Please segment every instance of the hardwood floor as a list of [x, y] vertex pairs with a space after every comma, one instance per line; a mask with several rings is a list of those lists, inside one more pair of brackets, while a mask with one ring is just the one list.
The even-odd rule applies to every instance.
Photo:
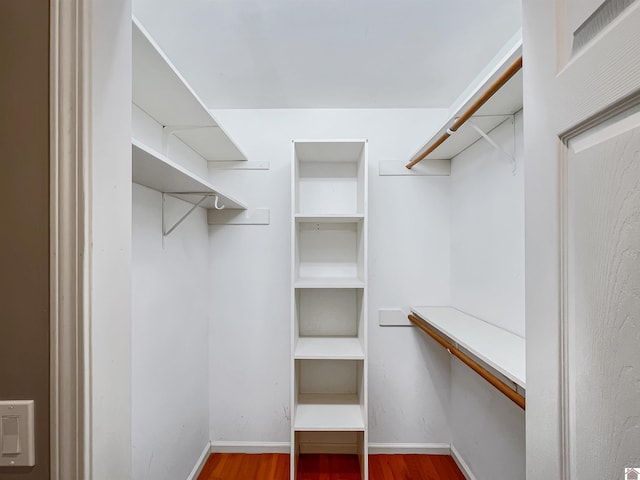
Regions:
[[357, 455], [304, 454], [299, 456], [297, 480], [360, 480], [360, 467], [359, 460]]
[[369, 455], [369, 474], [370, 480], [465, 480], [464, 476], [457, 466], [453, 458], [447, 455]]
[[[369, 455], [369, 480], [465, 480], [464, 476], [450, 456], [444, 455]], [[289, 454], [224, 454], [216, 453], [210, 455], [204, 468], [197, 480], [289, 480]], [[352, 455], [305, 454], [299, 458], [297, 480], [360, 480], [358, 456]]]
[[284, 480], [289, 478], [289, 454], [261, 454], [257, 455], [243, 454], [227, 454], [215, 453], [210, 455], [202, 471], [198, 477], [199, 480]]

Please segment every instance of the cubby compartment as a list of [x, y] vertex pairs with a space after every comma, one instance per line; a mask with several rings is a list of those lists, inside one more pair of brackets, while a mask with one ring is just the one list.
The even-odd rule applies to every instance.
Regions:
[[365, 197], [365, 188], [363, 180], [365, 176], [364, 145], [362, 141], [351, 142], [296, 142], [294, 149], [294, 159], [295, 171], [294, 180], [296, 184], [295, 195], [295, 213], [304, 215], [323, 214], [348, 214], [355, 215], [364, 213]]
[[321, 221], [315, 217], [313, 221], [297, 218], [295, 247], [296, 253], [296, 279], [302, 282], [316, 281], [325, 282], [334, 279], [340, 282], [350, 281], [355, 282], [362, 282], [364, 278], [364, 247], [363, 220], [335, 222], [333, 218]]
[[365, 354], [364, 343], [364, 330], [363, 289], [298, 289], [295, 294], [295, 344], [294, 355], [296, 359], [363, 359]]
[[360, 450], [359, 446], [362, 443], [363, 433], [355, 431], [313, 432], [300, 431], [295, 434], [295, 447], [300, 454], [330, 453], [331, 454], [358, 454]]
[[360, 360], [305, 360], [301, 359], [295, 361], [295, 416], [294, 431], [359, 431], [364, 430], [364, 384], [365, 380], [364, 371], [364, 362]]
[[[349, 472], [353, 471], [352, 462], [358, 462], [360, 467], [360, 474], [361, 478], [365, 478], [365, 468], [364, 464], [366, 456], [364, 455], [365, 435], [364, 431], [332, 431], [328, 432], [314, 431], [296, 431], [293, 436], [293, 443], [292, 447], [295, 454], [291, 457], [295, 460], [294, 468], [307, 472], [309, 467], [309, 463], [314, 461], [313, 457], [308, 457], [305, 461], [305, 455], [322, 454], [338, 454], [343, 456], [342, 462], [346, 462], [349, 466]], [[345, 455], [355, 456], [353, 457], [346, 457]]]

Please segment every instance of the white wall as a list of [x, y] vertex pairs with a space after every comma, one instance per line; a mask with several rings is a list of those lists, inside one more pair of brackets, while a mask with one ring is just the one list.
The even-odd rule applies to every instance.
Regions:
[[522, 112], [518, 112], [514, 123], [509, 119], [489, 134], [506, 152], [514, 152], [514, 137], [516, 142], [516, 170], [514, 175], [509, 159], [483, 139], [454, 158], [452, 162], [451, 185], [451, 269], [452, 305], [461, 310], [524, 337], [524, 190], [522, 130]]
[[131, 142], [131, 0], [95, 0], [90, 4], [91, 40], [91, 83], [89, 93], [91, 97], [91, 116], [89, 145], [90, 169], [84, 173], [88, 176], [90, 247], [90, 310], [87, 314], [91, 323], [90, 331], [84, 332], [88, 339], [88, 357], [90, 401], [90, 417], [88, 455], [87, 461], [93, 480], [127, 480], [131, 478]]
[[379, 160], [406, 161], [443, 120], [447, 110], [326, 110], [224, 110], [215, 112], [225, 129], [246, 151], [250, 161], [270, 161], [271, 171], [216, 172], [214, 182], [225, 186], [250, 206], [271, 208], [270, 226], [210, 226], [210, 262], [211, 276], [209, 296], [212, 319], [210, 335], [211, 439], [215, 442], [290, 442], [290, 187], [291, 139], [296, 138], [368, 138], [370, 167], [369, 214], [369, 397], [370, 443], [415, 442], [450, 442], [446, 413], [449, 401], [448, 356], [443, 350], [427, 348], [422, 333], [412, 328], [378, 327], [378, 308], [407, 307], [414, 304], [449, 304], [449, 208], [450, 182], [448, 177], [378, 177]]
[[[162, 193], [133, 183], [133, 251], [132, 420], [133, 462], [134, 479], [170, 480], [187, 478], [209, 440], [209, 361], [208, 357], [209, 307], [207, 296], [209, 249], [206, 210], [198, 208], [163, 241], [162, 234]], [[133, 109], [133, 137], [159, 152], [163, 149], [162, 126], [134, 104]], [[207, 164], [205, 160], [172, 135], [168, 140], [166, 155], [172, 160], [202, 177], [207, 177]], [[168, 196], [165, 202], [165, 213], [169, 227], [193, 205]]]
[[455, 357], [451, 356], [451, 402], [449, 412], [449, 419], [452, 432], [452, 444], [478, 480], [517, 479], [525, 479], [525, 411], [518, 406]]
[[[451, 181], [451, 293], [453, 306], [524, 337], [524, 207], [522, 111], [515, 117], [515, 125], [509, 120], [489, 133], [491, 137], [508, 152], [513, 151], [515, 140], [516, 172], [513, 176], [511, 161], [482, 139], [453, 159]], [[457, 359], [451, 356], [451, 401], [449, 413], [453, 444], [478, 480], [525, 478], [525, 412]]]
[[[205, 209], [196, 209], [169, 237], [162, 239], [162, 193], [133, 183], [133, 333], [132, 346], [133, 358], [132, 419], [133, 471], [135, 480], [149, 479], [168, 480], [187, 478], [209, 440], [208, 338], [209, 322], [207, 295], [208, 265], [208, 233]], [[172, 221], [191, 208], [190, 204], [168, 197], [165, 204], [167, 218]]]

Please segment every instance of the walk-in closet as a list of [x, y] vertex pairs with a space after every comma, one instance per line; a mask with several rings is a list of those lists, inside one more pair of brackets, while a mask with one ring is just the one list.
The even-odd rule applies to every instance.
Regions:
[[0, 6], [0, 35], [4, 51], [1, 153], [8, 173], [0, 178], [7, 208], [0, 321], [0, 480], [520, 480], [637, 479], [640, 474], [640, 153], [640, 1], [613, 0], [297, 0], [9, 0]]

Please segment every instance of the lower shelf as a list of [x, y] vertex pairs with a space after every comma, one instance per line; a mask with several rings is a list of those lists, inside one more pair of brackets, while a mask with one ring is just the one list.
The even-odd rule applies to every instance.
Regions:
[[294, 430], [299, 431], [364, 431], [365, 423], [362, 408], [356, 395], [299, 395], [298, 404], [296, 408], [294, 422]]
[[359, 339], [354, 337], [300, 337], [297, 342], [294, 353], [294, 359], [331, 359], [354, 360], [364, 360], [364, 350]]
[[300, 289], [304, 288], [311, 289], [319, 289], [323, 288], [334, 289], [349, 289], [364, 288], [365, 284], [364, 281], [357, 277], [298, 277], [294, 283], [294, 288]]

